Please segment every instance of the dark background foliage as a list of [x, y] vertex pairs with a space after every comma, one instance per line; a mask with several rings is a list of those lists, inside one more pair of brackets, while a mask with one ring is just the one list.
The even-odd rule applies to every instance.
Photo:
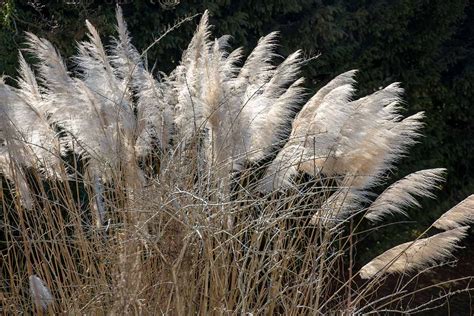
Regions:
[[[360, 70], [357, 78], [360, 95], [372, 92], [395, 81], [400, 81], [406, 91], [407, 115], [422, 110], [427, 113], [425, 136], [403, 161], [390, 182], [410, 172], [425, 168], [444, 167], [448, 169], [448, 180], [435, 201], [424, 201], [424, 209], [410, 211], [410, 216], [419, 222], [409, 224], [402, 230], [397, 227], [380, 229], [362, 242], [361, 262], [397, 243], [412, 238], [442, 213], [474, 191], [474, 103], [474, 39], [474, 5], [467, 0], [355, 0], [351, 1], [327, 0], [201, 0], [183, 0], [175, 5], [165, 5], [172, 0], [139, 0], [135, 1], [118, 1], [121, 5], [135, 45], [142, 51], [180, 19], [209, 9], [215, 35], [232, 34], [234, 47], [243, 46], [249, 51], [256, 43], [259, 37], [277, 29], [281, 34], [280, 54], [285, 56], [301, 47], [308, 58], [321, 53], [320, 57], [308, 63], [304, 69], [308, 87], [314, 91], [339, 73], [355, 68]], [[103, 38], [110, 38], [114, 31], [116, 1], [71, 0], [55, 1], [34, 1], [0, 0], [0, 72], [13, 77], [16, 73], [18, 49], [23, 47], [24, 31], [29, 31], [52, 41], [66, 59], [74, 54], [76, 42], [84, 38], [85, 30], [84, 20], [89, 19], [100, 31]], [[193, 33], [198, 17], [173, 31], [150, 49], [147, 56], [151, 68], [168, 73], [176, 66]]]

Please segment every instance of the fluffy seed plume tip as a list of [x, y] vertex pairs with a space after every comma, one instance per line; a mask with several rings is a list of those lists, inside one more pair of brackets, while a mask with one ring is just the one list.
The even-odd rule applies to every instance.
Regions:
[[432, 225], [439, 229], [443, 230], [447, 230], [474, 223], [474, 194], [468, 197], [445, 213]]
[[116, 10], [116, 17], [117, 25], [116, 27], [119, 34], [119, 35], [126, 34], [128, 35], [127, 26], [126, 28], [126, 23], [123, 17], [123, 12], [120, 6], [117, 3]]

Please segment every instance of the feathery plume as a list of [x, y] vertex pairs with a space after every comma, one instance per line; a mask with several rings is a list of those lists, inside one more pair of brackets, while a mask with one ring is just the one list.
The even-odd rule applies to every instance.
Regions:
[[309, 117], [315, 113], [327, 94], [336, 88], [347, 85], [354, 85], [356, 82], [354, 78], [358, 70], [354, 69], [346, 72], [339, 75], [333, 79], [323, 87], [317, 91], [317, 93], [311, 98], [300, 112], [295, 120], [297, 126], [297, 118], [301, 116], [301, 119], [305, 117]]
[[130, 93], [129, 89], [135, 93], [138, 98], [136, 105], [137, 118], [136, 131], [137, 138], [135, 148], [138, 156], [143, 156], [149, 152], [153, 146], [155, 137], [158, 140], [160, 148], [165, 151], [170, 140], [171, 126], [173, 121], [172, 114], [172, 110], [169, 105], [173, 104], [170, 97], [172, 90], [171, 84], [165, 80], [164, 82], [157, 82], [149, 71], [145, 69], [144, 63], [136, 48], [132, 45], [131, 40], [123, 15], [121, 7], [117, 5], [116, 14], [118, 39], [114, 39], [114, 44], [111, 50], [112, 54], [109, 58], [117, 77], [122, 80], [122, 86], [126, 93]]
[[130, 103], [130, 96], [125, 87], [115, 74], [110, 62], [110, 59], [105, 50], [102, 43], [98, 32], [92, 24], [86, 20], [86, 25], [89, 32], [88, 35], [89, 41], [84, 41], [80, 43], [78, 47], [80, 53], [74, 58], [81, 73], [81, 77], [90, 90], [96, 94], [96, 96], [106, 107], [111, 109], [105, 113], [110, 113], [109, 116], [114, 115], [114, 120], [120, 119], [123, 127], [133, 130], [134, 126], [133, 121], [133, 112]]
[[260, 88], [261, 92], [246, 96], [242, 110], [244, 116], [249, 120], [249, 130], [250, 146], [247, 151], [249, 161], [255, 162], [267, 156], [276, 148], [278, 148], [279, 143], [288, 136], [289, 132], [287, 129], [296, 108], [303, 103], [304, 94], [303, 79], [298, 77], [300, 69], [301, 56], [301, 52], [297, 51], [286, 58], [275, 70], [270, 80]]
[[19, 56], [19, 73], [20, 77], [16, 80], [20, 89], [18, 91], [19, 96], [38, 114], [36, 115], [41, 115], [40, 108], [42, 104], [43, 98], [41, 94], [40, 89], [35, 76], [32, 70], [29, 66], [24, 58], [22, 53], [20, 51]]
[[138, 85], [144, 69], [144, 65], [138, 52], [131, 42], [131, 38], [128, 31], [126, 23], [124, 19], [121, 7], [117, 5], [116, 12], [117, 27], [116, 28], [118, 34], [118, 38], [114, 40], [114, 44], [112, 48], [112, 54], [110, 57], [111, 63], [114, 67], [115, 71], [119, 77], [125, 81], [124, 84], [133, 86]]
[[[342, 126], [349, 117], [350, 111], [348, 103], [353, 92], [351, 84], [354, 81], [349, 80], [347, 76], [354, 75], [355, 71], [338, 76], [344, 79], [335, 79], [328, 84], [332, 89], [327, 88], [325, 93], [321, 93], [318, 97], [311, 98], [303, 107], [294, 120], [292, 126], [292, 130], [288, 141], [272, 163], [269, 169], [273, 172], [267, 172], [265, 176], [265, 183], [272, 183], [276, 185], [273, 189], [280, 189], [279, 185], [292, 183], [290, 177], [294, 175], [296, 171], [288, 172], [282, 169], [282, 167], [291, 168], [295, 168], [294, 155], [288, 155], [289, 152], [293, 152], [296, 147], [300, 161], [297, 162], [299, 171], [303, 171], [313, 175], [315, 175], [325, 168], [334, 163], [334, 155]], [[280, 178], [278, 181], [273, 181], [269, 178], [276, 175]], [[291, 150], [284, 149], [291, 146]], [[341, 84], [336, 87], [336, 83]], [[329, 170], [328, 174], [333, 174]], [[278, 170], [278, 174], [274, 172]]]
[[419, 203], [415, 197], [428, 197], [433, 198], [435, 197], [431, 190], [436, 188], [440, 182], [444, 180], [443, 174], [447, 171], [443, 168], [437, 168], [418, 171], [407, 176], [391, 185], [381, 194], [377, 198], [369, 207], [365, 216], [368, 220], [375, 221], [381, 220], [385, 216], [391, 214], [402, 214], [406, 216], [404, 209], [415, 206], [420, 207]]
[[174, 121], [181, 139], [188, 139], [205, 128], [202, 102], [200, 98], [202, 91], [202, 71], [209, 52], [210, 46], [209, 40], [210, 32], [208, 22], [208, 11], [204, 12], [198, 27], [187, 49], [183, 55], [181, 64], [176, 68], [172, 75], [175, 79], [175, 88], [177, 95], [177, 102], [175, 106], [175, 117]]
[[471, 195], [465, 199], [445, 213], [438, 219], [437, 219], [433, 225], [435, 227], [442, 230], [447, 230], [470, 224], [474, 222], [474, 195]]
[[62, 58], [51, 43], [46, 39], [38, 37], [32, 33], [26, 32], [27, 43], [28, 47], [27, 51], [36, 56], [39, 62], [39, 73], [42, 80], [48, 89], [55, 93], [66, 94], [70, 93], [69, 89], [72, 83], [72, 80], [62, 59]]
[[[16, 89], [7, 85], [6, 83], [0, 81], [0, 129], [3, 133], [0, 137], [5, 139], [5, 154], [11, 155], [19, 165], [46, 170], [48, 176], [55, 175], [59, 172], [60, 154], [59, 143], [55, 132], [51, 127], [41, 108], [42, 99], [32, 72], [20, 56], [20, 79], [18, 80], [20, 89]], [[19, 175], [24, 173], [19, 171], [14, 172], [11, 170], [5, 173], [7, 176], [15, 173]], [[24, 193], [27, 192], [19, 188], [22, 187], [26, 189], [26, 185], [22, 185], [17, 188]], [[16, 168], [11, 165], [5, 168]], [[19, 183], [24, 183], [20, 179]]]
[[385, 252], [369, 262], [359, 272], [361, 277], [365, 279], [370, 278], [379, 273], [383, 274], [388, 273], [407, 273], [416, 270], [422, 269], [426, 267], [435, 265], [437, 263], [442, 262], [451, 256], [453, 251], [457, 248], [457, 244], [466, 234], [469, 227], [460, 227], [440, 233], [430, 237], [409, 242], [396, 246]]
[[272, 63], [276, 56], [277, 56], [274, 51], [276, 46], [276, 40], [278, 36], [278, 32], [273, 32], [259, 39], [258, 43], [249, 56], [241, 69], [237, 79], [241, 85], [252, 87], [252, 89], [258, 89], [269, 80], [273, 74], [275, 67]]

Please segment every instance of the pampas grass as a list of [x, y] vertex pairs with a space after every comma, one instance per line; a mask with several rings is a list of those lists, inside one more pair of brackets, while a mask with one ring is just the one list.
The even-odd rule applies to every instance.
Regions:
[[422, 170], [411, 174], [398, 181], [390, 186], [381, 194], [377, 198], [370, 206], [365, 217], [373, 222], [379, 220], [384, 216], [388, 214], [406, 214], [403, 209], [404, 208], [416, 206], [420, 207], [420, 205], [414, 196], [435, 198], [435, 195], [431, 192], [441, 181], [445, 181], [443, 175], [446, 171], [445, 169], [441, 168], [434, 169]]
[[[360, 99], [355, 99], [355, 69], [339, 75], [312, 96], [299, 72], [304, 61], [300, 50], [277, 63], [277, 32], [264, 36], [246, 59], [241, 48], [229, 50], [228, 35], [213, 40], [207, 11], [203, 16], [176, 70], [157, 79], [148, 68], [145, 56], [134, 47], [119, 7], [117, 11], [117, 36], [110, 47], [102, 43], [99, 32], [87, 21], [88, 36], [78, 44], [75, 72], [68, 71], [59, 53], [50, 42], [27, 33], [28, 52], [38, 61], [31, 68], [20, 54], [18, 88], [2, 81], [0, 85], [0, 162], [3, 218], [2, 228], [8, 248], [1, 250], [2, 292], [7, 302], [0, 305], [4, 313], [48, 311], [78, 314], [114, 313], [153, 314], [304, 314], [360, 311], [370, 305], [376, 312], [378, 300], [363, 307], [366, 294], [377, 289], [372, 281], [356, 288], [357, 278], [393, 272], [408, 273], [446, 261], [468, 229], [451, 224], [468, 225], [469, 202], [448, 212], [433, 226], [455, 229], [393, 248], [364, 267], [359, 274], [353, 272], [356, 236], [364, 213], [369, 220], [383, 220], [387, 214], [408, 212], [409, 207], [420, 205], [418, 198], [432, 197], [432, 190], [441, 183], [445, 169], [421, 170], [391, 185], [377, 198], [374, 193], [421, 134], [423, 112], [403, 118], [401, 99], [403, 90], [397, 82]], [[25, 281], [30, 278], [30, 296]], [[33, 271], [44, 278], [40, 281]]]
[[471, 195], [465, 199], [442, 215], [439, 219], [436, 220], [433, 226], [439, 229], [447, 230], [460, 227], [464, 225], [471, 224], [474, 220], [474, 195]]
[[370, 278], [379, 273], [407, 273], [414, 270], [420, 270], [425, 267], [446, 260], [456, 248], [457, 243], [465, 236], [469, 227], [465, 226], [446, 231], [427, 238], [420, 239], [412, 242], [408, 242], [394, 247], [372, 260], [361, 269], [359, 273], [362, 278]]

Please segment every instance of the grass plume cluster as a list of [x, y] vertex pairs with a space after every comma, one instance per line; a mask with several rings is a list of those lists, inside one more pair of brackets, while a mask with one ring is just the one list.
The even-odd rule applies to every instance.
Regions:
[[[161, 73], [158, 81], [149, 69], [145, 57], [134, 48], [119, 7], [117, 11], [117, 35], [110, 47], [104, 46], [97, 30], [87, 21], [88, 38], [79, 44], [73, 74], [49, 41], [27, 33], [27, 51], [35, 60], [34, 71], [20, 54], [19, 77], [12, 83], [5, 77], [0, 84], [0, 169], [2, 176], [2, 258], [1, 310], [9, 314], [23, 311], [79, 313], [216, 314], [274, 313], [293, 314], [376, 311], [388, 301], [379, 299], [367, 304], [380, 279], [391, 273], [412, 273], [449, 260], [472, 220], [472, 198], [446, 213], [433, 226], [446, 231], [394, 247], [365, 265], [359, 272], [354, 269], [354, 239], [361, 220], [381, 221], [420, 205], [419, 197], [434, 197], [432, 191], [443, 181], [444, 168], [418, 171], [391, 185], [377, 197], [374, 193], [421, 134], [423, 112], [403, 118], [401, 100], [402, 89], [397, 82], [361, 99], [354, 98], [355, 70], [340, 74], [310, 98], [299, 72], [304, 60], [299, 50], [276, 65], [276, 32], [263, 37], [246, 59], [242, 49], [229, 50], [229, 36], [212, 39], [206, 11], [178, 67], [168, 75]], [[386, 298], [392, 302], [396, 294]]]

